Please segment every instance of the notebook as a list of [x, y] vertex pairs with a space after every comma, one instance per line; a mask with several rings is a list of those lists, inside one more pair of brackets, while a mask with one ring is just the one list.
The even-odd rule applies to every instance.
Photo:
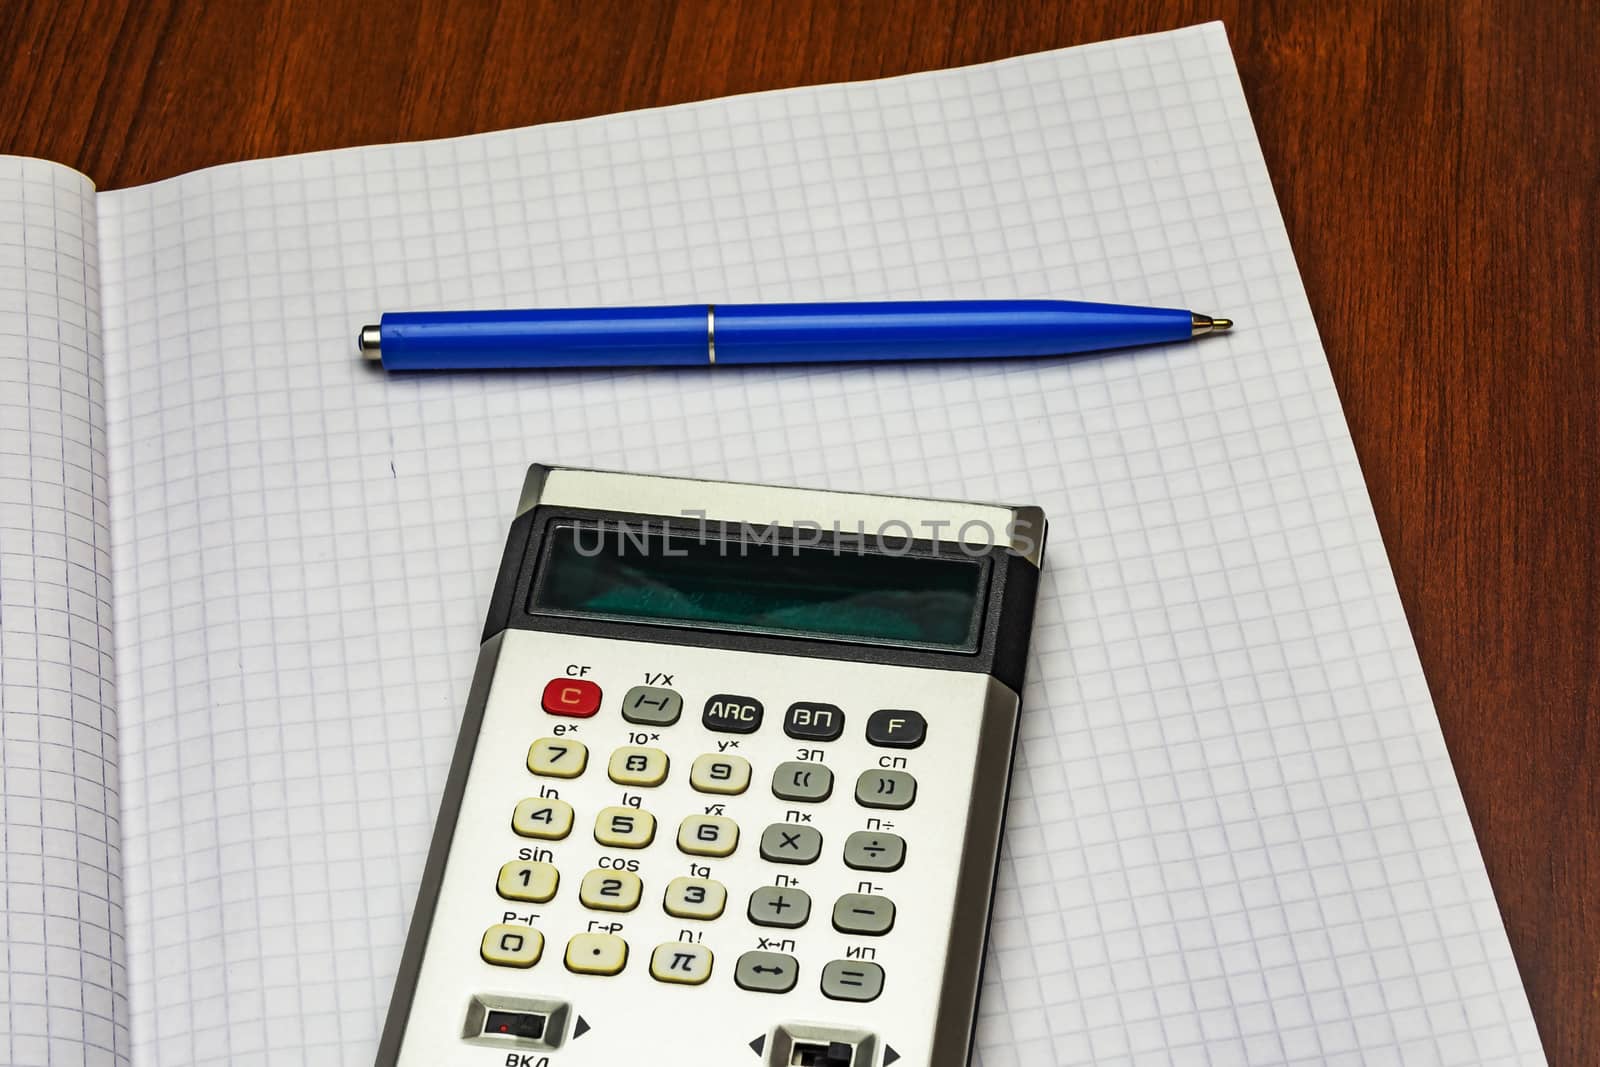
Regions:
[[[81, 174], [39, 160], [0, 158], [0, 672], [3, 816], [0, 1061], [14, 1065], [370, 1064], [412, 906], [507, 524], [529, 462], [1042, 505], [1052, 522], [974, 1060], [982, 1067], [1185, 1064], [1538, 1064], [1544, 1057], [1444, 743], [1221, 25], [1214, 24], [935, 73], [754, 95], [479, 136], [253, 161], [98, 194]], [[1202, 344], [1033, 362], [387, 377], [354, 359], [353, 332], [386, 309], [691, 302], [1050, 296], [1196, 308], [1236, 317], [1237, 332]]]

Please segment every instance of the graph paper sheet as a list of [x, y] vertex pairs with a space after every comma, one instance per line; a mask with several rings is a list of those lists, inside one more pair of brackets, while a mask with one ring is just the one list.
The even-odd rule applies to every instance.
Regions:
[[93, 188], [81, 174], [41, 161], [0, 156], [0, 1062], [13, 1067], [126, 1063], [129, 1048], [119, 843], [111, 623], [109, 501]]
[[[369, 1064], [390, 991], [513, 502], [529, 461], [1042, 505], [1052, 522], [978, 1034], [981, 1067], [1182, 1064], [1538, 1064], [1544, 1059], [1448, 758], [1222, 30], [1213, 25], [908, 78], [781, 92], [460, 139], [243, 163], [98, 197], [112, 519], [124, 881], [134, 1064]], [[1238, 331], [1202, 342], [1075, 361], [389, 377], [353, 359], [353, 330], [388, 309], [720, 301], [1049, 296], [1188, 307], [1235, 316]]]

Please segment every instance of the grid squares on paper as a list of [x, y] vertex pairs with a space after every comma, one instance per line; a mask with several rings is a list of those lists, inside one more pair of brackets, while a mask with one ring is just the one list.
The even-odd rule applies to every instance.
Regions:
[[[100, 197], [110, 418], [130, 951], [137, 1059], [201, 1064], [369, 1062], [396, 965], [511, 504], [529, 461], [1041, 504], [1053, 522], [979, 1032], [981, 1065], [1540, 1063], [1543, 1059], [1423, 681], [1221, 27], [1211, 26], [908, 78], [767, 94], [449, 141], [345, 151], [230, 166]], [[353, 330], [388, 307], [692, 302], [722, 300], [1059, 295], [1224, 311], [1244, 326], [1227, 339], [1077, 362], [384, 378], [350, 358]]]
[[88, 1067], [129, 1063], [111, 630], [109, 498], [93, 189], [80, 174], [39, 161], [0, 156], [0, 1061], [15, 1067]]

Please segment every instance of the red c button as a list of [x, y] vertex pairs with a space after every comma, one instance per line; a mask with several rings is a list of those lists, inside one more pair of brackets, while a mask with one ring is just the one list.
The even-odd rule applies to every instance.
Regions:
[[577, 717], [591, 717], [598, 711], [601, 700], [601, 688], [595, 683], [584, 679], [556, 678], [548, 682], [543, 691], [542, 698], [542, 709], [550, 714]]

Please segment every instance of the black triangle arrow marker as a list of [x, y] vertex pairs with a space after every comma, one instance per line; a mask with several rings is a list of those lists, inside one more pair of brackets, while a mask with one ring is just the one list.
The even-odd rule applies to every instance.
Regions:
[[574, 1039], [580, 1037], [586, 1033], [591, 1029], [590, 1024], [580, 1015], [576, 1021], [573, 1034]]
[[901, 1056], [886, 1043], [883, 1061], [883, 1067], [887, 1067], [897, 1061]]
[[758, 1055], [762, 1054], [765, 1045], [766, 1035], [764, 1034], [752, 1040], [749, 1044], [753, 1051]]

